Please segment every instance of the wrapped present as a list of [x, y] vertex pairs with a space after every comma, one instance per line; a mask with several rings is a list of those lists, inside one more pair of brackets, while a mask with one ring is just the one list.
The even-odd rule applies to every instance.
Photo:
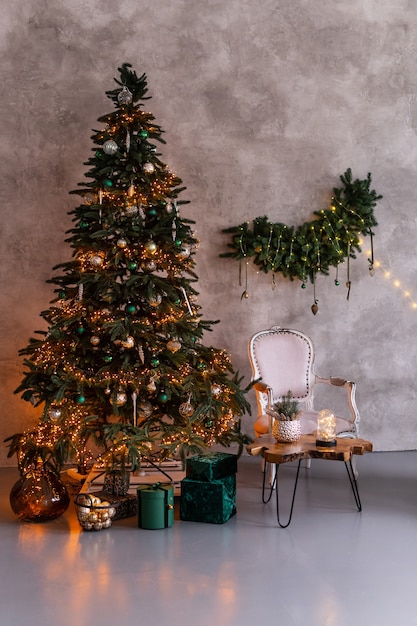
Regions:
[[156, 483], [152, 485], [148, 484], [139, 485], [137, 489], [138, 517], [138, 527], [145, 529], [160, 529], [170, 527], [174, 524], [174, 488], [172, 484], [166, 484]]
[[186, 462], [186, 477], [191, 479], [209, 482], [215, 480], [232, 475], [237, 473], [237, 455], [221, 452], [207, 452], [189, 458]]
[[196, 480], [188, 478], [183, 479], [181, 485], [181, 492], [180, 515], [181, 519], [185, 521], [190, 521], [221, 524], [229, 520], [236, 512], [236, 476], [234, 474], [209, 482]]
[[108, 493], [105, 491], [91, 493], [90, 495], [100, 498], [100, 500], [109, 502], [116, 510], [115, 516], [113, 517], [113, 521], [137, 515], [137, 500], [136, 496], [132, 494], [122, 495], [115, 495]]

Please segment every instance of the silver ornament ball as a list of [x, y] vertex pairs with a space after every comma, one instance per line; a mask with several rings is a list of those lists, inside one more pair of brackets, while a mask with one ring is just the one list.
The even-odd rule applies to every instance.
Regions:
[[116, 153], [118, 149], [118, 146], [116, 142], [112, 140], [107, 140], [103, 145], [103, 149], [104, 153], [108, 155], [112, 155]]

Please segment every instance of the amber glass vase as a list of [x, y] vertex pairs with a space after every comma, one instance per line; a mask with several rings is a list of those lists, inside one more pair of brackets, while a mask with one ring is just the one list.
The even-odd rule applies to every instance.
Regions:
[[67, 489], [60, 479], [57, 474], [42, 463], [37, 463], [33, 468], [28, 470], [13, 486], [10, 493], [10, 504], [13, 511], [21, 520], [32, 522], [42, 522], [55, 519], [63, 514], [67, 509], [70, 502], [70, 498]]

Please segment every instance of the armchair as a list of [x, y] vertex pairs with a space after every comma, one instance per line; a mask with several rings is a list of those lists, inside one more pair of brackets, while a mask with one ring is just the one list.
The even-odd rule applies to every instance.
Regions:
[[272, 432], [271, 418], [267, 411], [290, 390], [302, 409], [301, 418], [302, 434], [310, 433], [316, 430], [318, 410], [314, 408], [314, 392], [316, 384], [326, 384], [339, 388], [345, 392], [347, 404], [347, 416], [336, 415], [336, 431], [338, 437], [358, 437], [360, 416], [356, 404], [355, 397], [356, 387], [355, 383], [339, 377], [324, 378], [314, 373], [315, 350], [311, 339], [303, 333], [297, 330], [275, 326], [270, 329], [258, 332], [251, 337], [249, 344], [249, 358], [252, 369], [252, 378], [256, 395], [258, 415], [254, 425], [256, 437]]

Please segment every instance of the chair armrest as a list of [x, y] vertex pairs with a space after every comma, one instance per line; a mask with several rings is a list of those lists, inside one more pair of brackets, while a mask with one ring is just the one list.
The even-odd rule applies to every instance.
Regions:
[[346, 391], [347, 400], [351, 415], [350, 421], [356, 437], [359, 437], [359, 430], [358, 425], [360, 420], [360, 416], [356, 404], [355, 396], [356, 392], [356, 383], [339, 377], [334, 377], [324, 378], [316, 375], [315, 379], [316, 383], [323, 383], [337, 387], [344, 388]]
[[269, 392], [270, 388], [268, 385], [259, 381], [253, 384], [253, 388], [257, 391], [262, 393], [266, 393], [267, 394]]

